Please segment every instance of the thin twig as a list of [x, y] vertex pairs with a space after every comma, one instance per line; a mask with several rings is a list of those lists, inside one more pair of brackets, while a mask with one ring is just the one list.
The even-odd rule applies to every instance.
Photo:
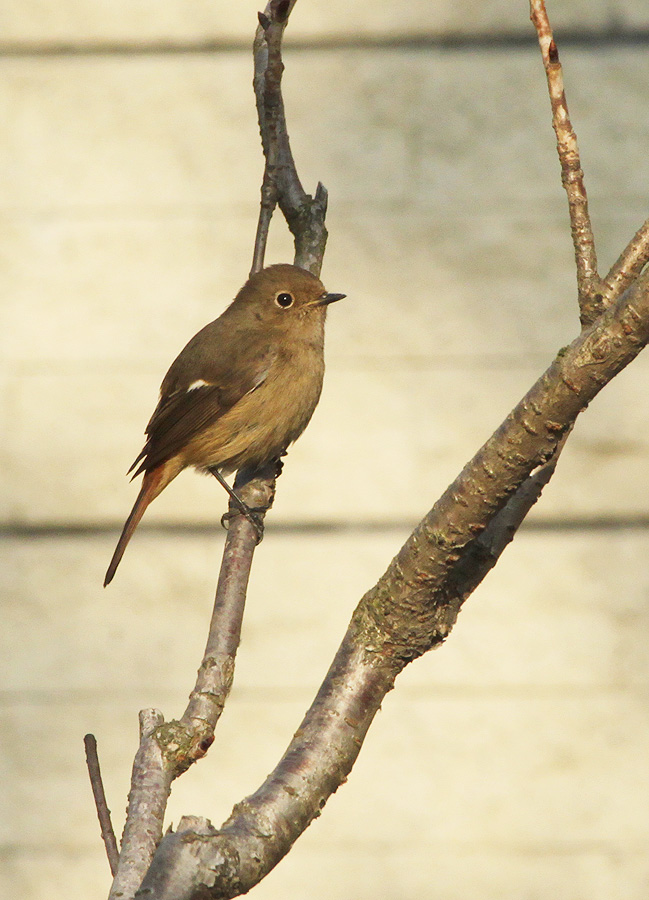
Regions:
[[281, 51], [283, 35], [296, 0], [269, 0], [264, 13], [260, 14], [253, 49], [255, 60], [255, 75], [253, 79], [263, 151], [278, 188], [278, 201], [292, 231], [307, 195], [299, 178], [291, 150], [281, 89], [281, 82], [284, 69]]
[[276, 199], [294, 238], [295, 250], [295, 264], [319, 276], [327, 238], [325, 223], [327, 196], [325, 188], [319, 183], [314, 198], [305, 192], [299, 177], [291, 149], [281, 88], [281, 82], [284, 69], [281, 50], [284, 31], [296, 0], [271, 0], [260, 15], [253, 48], [255, 68], [253, 83], [257, 107], [262, 145], [266, 163], [262, 188], [262, 207], [255, 246], [253, 267], [264, 257], [259, 244], [265, 245], [269, 219], [264, 203], [269, 206]]
[[536, 28], [547, 78], [558, 150], [562, 172], [562, 180], [568, 196], [572, 232], [576, 260], [582, 324], [589, 325], [603, 309], [615, 302], [635, 280], [649, 260], [649, 219], [641, 226], [604, 279], [598, 277], [596, 253], [577, 141], [570, 119], [564, 89], [562, 68], [544, 0], [530, 0], [531, 18]]
[[567, 194], [573, 243], [575, 254], [580, 312], [580, 318], [583, 326], [589, 325], [604, 309], [603, 296], [604, 286], [598, 274], [595, 244], [588, 208], [588, 203], [577, 139], [570, 120], [564, 88], [562, 68], [546, 9], [544, 0], [530, 0], [531, 19], [536, 29], [547, 79], [552, 111], [552, 122], [557, 140], [557, 148], [561, 166], [562, 182]]
[[257, 230], [254, 243], [253, 258], [250, 274], [252, 275], [263, 268], [270, 224], [277, 202], [278, 192], [271, 168], [267, 160], [264, 173], [261, 191], [261, 199]]
[[99, 762], [96, 739], [93, 734], [85, 734], [84, 741], [87, 767], [100, 827], [101, 836], [105, 846], [111, 873], [114, 877], [117, 870], [119, 859], [119, 850], [111, 819], [111, 814], [107, 804]]

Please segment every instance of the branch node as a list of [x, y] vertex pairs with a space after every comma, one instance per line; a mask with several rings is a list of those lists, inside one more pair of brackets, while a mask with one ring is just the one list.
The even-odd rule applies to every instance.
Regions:
[[160, 725], [164, 724], [164, 716], [160, 710], [153, 708], [147, 708], [139, 711], [139, 732], [141, 741], [149, 737]]
[[320, 182], [318, 182], [314, 198], [314, 202], [319, 205], [323, 216], [326, 212], [328, 204], [328, 192], [326, 187]]

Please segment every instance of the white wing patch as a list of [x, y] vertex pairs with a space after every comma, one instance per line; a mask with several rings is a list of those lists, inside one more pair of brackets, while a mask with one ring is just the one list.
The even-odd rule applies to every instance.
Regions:
[[187, 392], [203, 387], [208, 386], [208, 382], [207, 382], [202, 379], [198, 379], [193, 382], [186, 388]]
[[256, 390], [263, 384], [267, 377], [269, 372], [270, 366], [264, 371], [260, 374], [252, 387], [246, 394], [251, 394]]

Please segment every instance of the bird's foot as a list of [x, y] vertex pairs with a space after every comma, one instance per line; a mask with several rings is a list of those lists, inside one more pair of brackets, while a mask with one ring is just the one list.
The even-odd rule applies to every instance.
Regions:
[[227, 530], [231, 519], [241, 515], [245, 516], [255, 529], [257, 539], [256, 542], [258, 546], [264, 535], [264, 527], [263, 514], [268, 510], [264, 507], [258, 507], [252, 508], [242, 503], [241, 508], [234, 510], [230, 510], [221, 516], [221, 525]]
[[251, 508], [241, 499], [236, 491], [225, 480], [217, 467], [209, 467], [208, 471], [210, 471], [228, 493], [231, 502], [230, 506], [236, 506], [236, 509], [231, 509], [222, 516], [221, 521], [222, 526], [227, 530], [229, 520], [239, 515], [244, 515], [251, 523], [255, 529], [257, 537], [256, 543], [259, 544], [263, 538], [264, 530], [263, 516], [267, 511], [267, 507]]

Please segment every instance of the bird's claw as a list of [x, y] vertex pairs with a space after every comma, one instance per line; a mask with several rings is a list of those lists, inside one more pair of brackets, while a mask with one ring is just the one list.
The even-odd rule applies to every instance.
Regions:
[[230, 510], [223, 514], [221, 518], [221, 524], [224, 529], [228, 530], [230, 520], [242, 515], [252, 524], [255, 530], [257, 539], [256, 544], [260, 543], [264, 535], [264, 524], [262, 514], [268, 510], [264, 507], [247, 507], [245, 511], [242, 509]]

